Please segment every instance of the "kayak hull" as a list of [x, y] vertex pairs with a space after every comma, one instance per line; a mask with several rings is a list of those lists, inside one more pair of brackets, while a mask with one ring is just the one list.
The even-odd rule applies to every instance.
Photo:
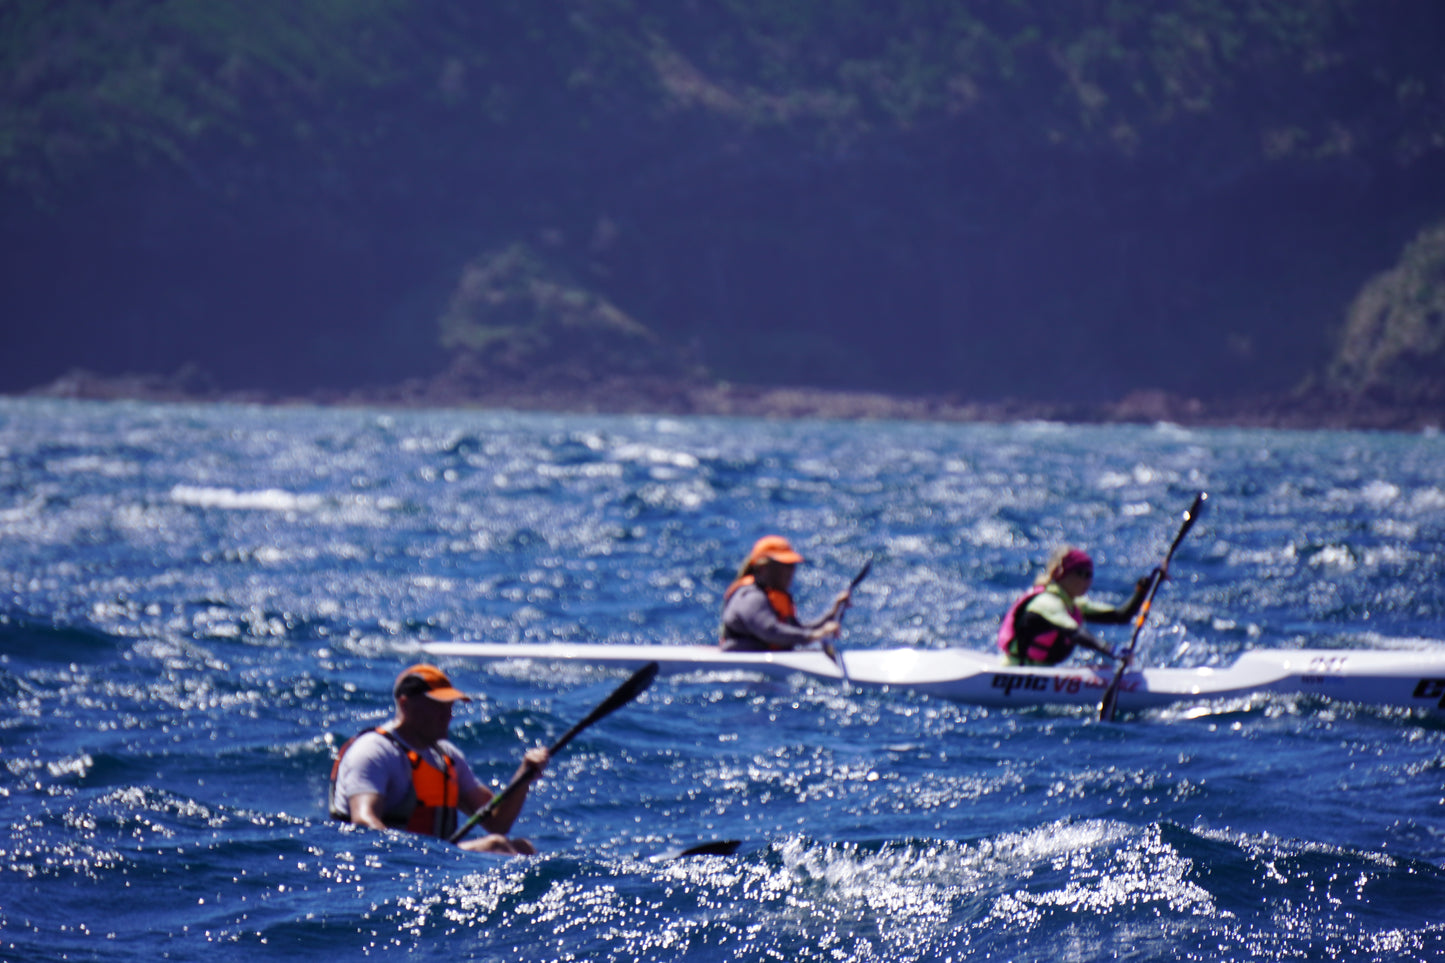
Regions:
[[[1149, 668], [1127, 671], [1120, 683], [1119, 709], [1139, 710], [1183, 703], [1199, 704], [1262, 693], [1315, 695], [1337, 701], [1445, 711], [1445, 648], [1413, 651], [1361, 650], [1258, 650], [1244, 653], [1228, 666], [1185, 669]], [[968, 704], [1002, 707], [1049, 705], [1097, 705], [1115, 673], [1111, 665], [1039, 667], [1008, 666], [989, 654], [962, 649], [892, 649], [858, 649], [843, 653], [849, 683], [855, 686], [914, 691]], [[655, 660], [665, 676], [703, 672], [741, 672], [779, 678], [800, 674], [828, 680], [843, 680], [839, 667], [823, 651], [727, 652], [713, 646], [582, 644], [505, 644], [462, 642], [428, 642], [418, 648], [434, 657], [561, 662], [632, 670]]]

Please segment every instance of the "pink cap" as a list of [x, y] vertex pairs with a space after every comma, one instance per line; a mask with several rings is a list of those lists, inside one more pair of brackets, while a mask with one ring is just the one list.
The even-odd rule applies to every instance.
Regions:
[[1087, 553], [1082, 550], [1075, 548], [1067, 551], [1058, 564], [1055, 571], [1055, 577], [1061, 577], [1077, 570], [1086, 568], [1092, 570], [1093, 566], [1093, 560]]

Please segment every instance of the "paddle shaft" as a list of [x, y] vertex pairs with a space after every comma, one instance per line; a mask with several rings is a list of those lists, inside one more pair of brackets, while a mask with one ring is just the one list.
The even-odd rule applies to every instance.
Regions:
[[1100, 721], [1111, 721], [1115, 718], [1119, 690], [1123, 675], [1131, 661], [1144, 623], [1151, 608], [1154, 595], [1166, 576], [1173, 555], [1201, 513], [1208, 495], [1201, 491], [1185, 514], [1182, 525], [1169, 547], [1160, 566], [1153, 571], [1147, 592], [1135, 620], [1132, 635], [1124, 656], [1116, 667], [1115, 674], [1101, 700], [1099, 710]]
[[[659, 662], [649, 662], [636, 672], [584, 718], [569, 729], [549, 747], [549, 756], [557, 753], [581, 732], [602, 718], [634, 699], [649, 687], [659, 671]], [[527, 780], [528, 773], [524, 772], [519, 774], [501, 790], [497, 792], [483, 808], [472, 814], [469, 818], [448, 840], [457, 844], [474, 826], [494, 813], [501, 803]]]
[[[826, 654], [837, 664], [845, 684], [851, 684], [842, 654], [835, 645], [830, 642], [825, 641], [823, 647]], [[847, 590], [850, 595], [870, 572], [873, 560], [870, 556], [856, 576], [851, 581]], [[847, 605], [838, 616], [838, 621], [841, 627], [842, 616], [846, 611]]]
[[856, 589], [864, 578], [870, 573], [873, 560], [871, 557], [866, 560], [864, 565], [856, 576], [851, 581], [848, 588], [850, 594]]

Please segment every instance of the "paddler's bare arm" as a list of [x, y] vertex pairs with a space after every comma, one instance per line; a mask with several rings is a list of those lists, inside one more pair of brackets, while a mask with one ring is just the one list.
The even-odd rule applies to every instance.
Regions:
[[1071, 634], [1075, 643], [1112, 659], [1120, 659], [1121, 657], [1115, 650], [1083, 629], [1081, 628]]
[[381, 817], [382, 805], [382, 796], [378, 793], [361, 793], [348, 797], [348, 804], [352, 824], [364, 826], [375, 829], [383, 829], [387, 828]]
[[[523, 780], [523, 784], [500, 804], [495, 812], [480, 823], [488, 832], [504, 835], [508, 834], [520, 813], [531, 784], [541, 776], [550, 759], [548, 751], [545, 747], [538, 747], [528, 751], [513, 778]], [[474, 791], [461, 800], [463, 810], [469, 814], [483, 808], [492, 798], [493, 794], [484, 787], [478, 786]]]
[[835, 618], [830, 618], [808, 629], [808, 637], [813, 641], [839, 636], [841, 629], [841, 622]]

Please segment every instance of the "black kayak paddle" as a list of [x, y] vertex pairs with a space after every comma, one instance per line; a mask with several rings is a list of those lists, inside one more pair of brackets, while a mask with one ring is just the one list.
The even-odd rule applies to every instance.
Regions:
[[[832, 642], [824, 640], [823, 645], [823, 650], [838, 667], [842, 675], [842, 679], [845, 684], [851, 684], [843, 658], [842, 654]], [[870, 572], [873, 560], [870, 556], [856, 576], [852, 579], [847, 590], [850, 595]], [[841, 625], [842, 613], [839, 613], [839, 621]]]
[[1208, 496], [1206, 492], [1199, 492], [1190, 508], [1183, 514], [1183, 523], [1164, 557], [1162, 564], [1151, 573], [1151, 580], [1143, 602], [1134, 621], [1134, 628], [1128, 648], [1117, 666], [1114, 677], [1103, 695], [1099, 708], [1099, 721], [1113, 721], [1115, 717], [1120, 686], [1125, 671], [1131, 662], [1143, 624], [1150, 610], [1153, 598], [1159, 586], [1167, 576], [1172, 556], [1203, 510]]
[[[651, 685], [659, 671], [659, 662], [648, 663], [638, 670], [583, 719], [568, 730], [551, 745], [549, 754], [554, 756], [576, 736], [588, 727], [633, 700]], [[454, 844], [459, 842], [476, 824], [489, 817], [503, 801], [523, 783], [526, 773], [515, 777], [509, 784], [495, 794], [486, 806], [472, 815], [448, 840]]]
[[705, 855], [733, 855], [743, 842], [739, 840], [715, 840], [696, 844], [683, 848], [677, 848], [653, 855], [648, 857], [648, 861], [655, 863], [669, 861], [680, 858]]

